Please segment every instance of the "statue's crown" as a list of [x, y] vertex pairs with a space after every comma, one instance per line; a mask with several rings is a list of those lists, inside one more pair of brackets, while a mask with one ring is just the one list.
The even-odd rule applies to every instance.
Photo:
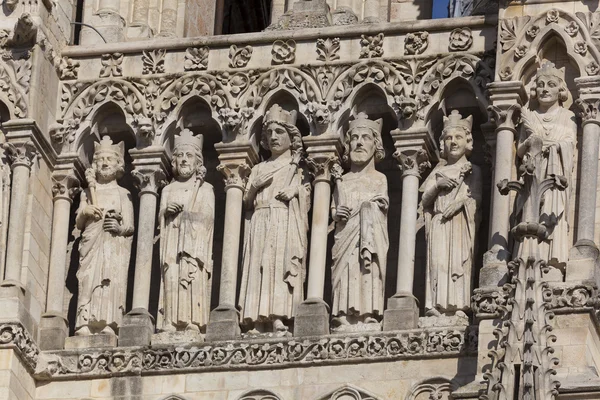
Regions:
[[124, 155], [125, 148], [124, 147], [124, 142], [120, 142], [115, 145], [109, 136], [103, 136], [99, 143], [94, 143], [94, 152], [97, 153], [103, 151], [113, 152], [122, 158]]
[[361, 111], [349, 124], [349, 132], [356, 128], [369, 128], [373, 130], [379, 134], [381, 134], [382, 127], [383, 121], [380, 119], [374, 121], [368, 118], [367, 114]]
[[550, 61], [546, 61], [542, 63], [541, 67], [537, 69], [536, 77], [543, 76], [553, 76], [558, 78], [564, 82], [565, 78], [565, 67], [561, 68], [560, 69], [556, 68], [555, 64]]
[[183, 129], [180, 134], [175, 136], [174, 144], [174, 148], [184, 145], [191, 145], [198, 148], [199, 151], [202, 151], [203, 143], [203, 136], [201, 135], [194, 136], [193, 132], [188, 129]]
[[472, 115], [464, 119], [462, 117], [458, 110], [453, 110], [448, 117], [444, 116], [443, 121], [444, 126], [443, 130], [446, 131], [452, 128], [457, 127], [462, 128], [471, 132], [472, 128], [473, 119]]
[[272, 121], [286, 123], [291, 125], [295, 125], [297, 117], [297, 111], [293, 110], [289, 112], [283, 109], [278, 104], [274, 104], [265, 115], [264, 122], [265, 124]]

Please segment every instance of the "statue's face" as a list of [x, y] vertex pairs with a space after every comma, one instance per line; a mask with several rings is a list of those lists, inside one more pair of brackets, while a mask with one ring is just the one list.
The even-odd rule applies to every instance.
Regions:
[[559, 78], [552, 76], [541, 76], [536, 79], [536, 90], [537, 98], [540, 104], [545, 105], [552, 105], [556, 104], [559, 100], [560, 92], [560, 88], [561, 84]]
[[291, 140], [289, 135], [287, 131], [283, 126], [276, 122], [272, 122], [266, 125], [264, 134], [270, 150], [275, 155], [281, 154], [288, 150], [291, 146]]
[[193, 146], [186, 145], [176, 147], [173, 157], [173, 162], [175, 170], [175, 174], [180, 177], [188, 179], [196, 173], [198, 160], [196, 156], [196, 152]]
[[451, 129], [446, 132], [443, 140], [444, 146], [444, 153], [447, 160], [457, 160], [461, 158], [466, 153], [467, 147], [467, 136], [463, 129]]
[[94, 154], [93, 162], [99, 181], [103, 182], [107, 182], [116, 179], [119, 168], [119, 159], [118, 155], [113, 152], [109, 151], [100, 151]]
[[371, 160], [374, 156], [376, 148], [375, 139], [372, 131], [368, 128], [362, 127], [354, 128], [350, 133], [350, 159], [353, 164], [363, 165]]

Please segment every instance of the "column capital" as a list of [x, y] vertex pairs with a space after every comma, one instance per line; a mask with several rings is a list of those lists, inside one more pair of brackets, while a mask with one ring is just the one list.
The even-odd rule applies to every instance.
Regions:
[[152, 146], [141, 149], [131, 149], [129, 152], [133, 160], [132, 164], [134, 168], [131, 173], [136, 187], [140, 190], [140, 195], [148, 193], [158, 196], [160, 189], [166, 185], [169, 168], [168, 158], [164, 148], [159, 146]]
[[340, 155], [343, 149], [340, 137], [336, 135], [323, 135], [319, 136], [311, 136], [304, 138], [304, 142], [307, 148], [307, 156], [306, 161], [311, 174], [314, 178], [314, 183], [325, 181], [330, 182], [331, 178], [341, 178], [342, 169], [340, 163]]
[[81, 191], [81, 183], [79, 178], [78, 178], [73, 170], [58, 170], [52, 173], [52, 192], [54, 201], [62, 199], [72, 202], [73, 198]]
[[396, 150], [393, 156], [397, 161], [402, 172], [402, 177], [409, 176], [415, 176], [420, 179], [422, 173], [426, 170], [431, 167], [431, 161], [434, 161], [435, 155], [433, 140], [430, 135], [427, 128], [419, 128], [417, 129], [411, 129], [404, 131], [397, 129], [391, 132], [392, 137]]
[[579, 97], [575, 102], [579, 109], [578, 113], [582, 120], [582, 125], [586, 125], [588, 123], [594, 123], [600, 125], [600, 115], [599, 111], [600, 107], [600, 76], [590, 76], [588, 77], [583, 77], [575, 78], [575, 83], [578, 91]]
[[26, 166], [29, 170], [32, 166], [35, 160], [39, 155], [35, 145], [32, 141], [15, 141], [13, 142], [7, 142], [2, 144], [2, 148], [6, 151], [7, 156], [11, 163], [11, 167], [14, 168], [18, 166]]
[[495, 82], [488, 85], [488, 90], [490, 94], [491, 105], [487, 108], [491, 115], [491, 119], [495, 122], [497, 129], [507, 129], [515, 133], [519, 115], [522, 107], [527, 102], [527, 95], [522, 81], [511, 81], [507, 82]]
[[220, 166], [219, 164], [216, 169], [224, 175], [225, 190], [234, 187], [244, 190], [248, 178], [252, 168], [258, 161], [258, 155], [254, 144], [249, 141], [239, 141], [241, 142], [223, 143], [218, 143], [214, 145], [219, 155]]

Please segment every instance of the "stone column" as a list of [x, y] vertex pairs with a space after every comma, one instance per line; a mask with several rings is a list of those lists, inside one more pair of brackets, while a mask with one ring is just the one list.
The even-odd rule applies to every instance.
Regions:
[[75, 168], [72, 164], [56, 170], [52, 176], [53, 209], [52, 230], [47, 292], [46, 309], [41, 319], [38, 344], [42, 350], [60, 350], [64, 348], [65, 339], [68, 335], [68, 322], [65, 315], [63, 306], [67, 265], [69, 225], [73, 198], [80, 192], [80, 183]]
[[391, 133], [395, 141], [396, 152], [393, 156], [397, 159], [402, 172], [402, 195], [398, 261], [396, 294], [388, 299], [388, 308], [384, 311], [383, 330], [387, 331], [417, 328], [419, 315], [418, 302], [413, 293], [417, 225], [417, 214], [419, 194], [419, 183], [422, 172], [429, 167], [432, 153], [432, 141], [426, 128], [421, 130], [403, 132], [396, 130]]
[[342, 149], [342, 144], [338, 135], [323, 135], [321, 136], [311, 136], [304, 139], [308, 155], [307, 161], [314, 178], [314, 191], [312, 209], [313, 215], [311, 229], [310, 254], [308, 277], [308, 287], [306, 299], [298, 308], [294, 324], [294, 336], [312, 336], [329, 334], [329, 308], [323, 299], [325, 275], [327, 246], [327, 231], [331, 199], [331, 179], [334, 174], [341, 174], [341, 169], [339, 165], [339, 159]]
[[598, 156], [600, 145], [600, 76], [575, 78], [575, 82], [579, 92], [579, 98], [576, 103], [579, 106], [583, 133], [580, 145], [581, 150], [580, 167], [581, 174], [578, 178], [579, 191], [577, 221], [577, 241], [570, 251], [566, 274], [566, 280], [571, 281], [575, 280], [580, 281], [594, 279], [595, 264], [599, 254], [598, 247], [595, 242], [595, 235], [598, 168]]
[[244, 189], [252, 167], [259, 159], [254, 145], [248, 141], [242, 143], [219, 143], [215, 145], [219, 155], [220, 164], [218, 168], [225, 177], [226, 205], [223, 238], [219, 299], [219, 306], [211, 312], [206, 337], [206, 341], [231, 340], [240, 337], [239, 313], [236, 307], [236, 296], [241, 228]]
[[496, 123], [496, 148], [494, 160], [494, 183], [492, 189], [492, 215], [491, 219], [489, 249], [484, 256], [484, 264], [480, 272], [479, 287], [493, 287], [500, 286], [506, 283], [508, 269], [507, 264], [510, 257], [510, 251], [508, 247], [508, 241], [510, 206], [510, 196], [502, 196], [495, 184], [505, 179], [511, 181], [514, 164], [514, 143], [517, 132], [516, 121], [522, 106], [526, 99], [525, 90], [521, 81], [516, 82], [495, 82], [489, 85], [490, 97], [492, 104], [489, 109]]
[[123, 318], [123, 325], [119, 331], [119, 346], [142, 346], [149, 345], [154, 331], [154, 320], [148, 311], [152, 270], [152, 263], [156, 222], [157, 207], [160, 189], [166, 184], [166, 171], [169, 165], [167, 156], [163, 147], [151, 146], [141, 150], [135, 149], [129, 150], [133, 160], [134, 169], [132, 173], [140, 196], [137, 232], [135, 268], [132, 306], [132, 310]]

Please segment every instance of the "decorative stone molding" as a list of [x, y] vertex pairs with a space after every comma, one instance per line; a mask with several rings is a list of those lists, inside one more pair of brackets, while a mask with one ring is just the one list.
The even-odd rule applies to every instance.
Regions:
[[448, 47], [449, 51], [466, 51], [470, 49], [473, 43], [473, 37], [471, 29], [467, 27], [463, 28], [457, 28], [453, 30], [450, 34], [449, 46]]
[[295, 60], [296, 47], [296, 43], [293, 39], [289, 39], [285, 41], [281, 40], [277, 40], [273, 43], [272, 52], [271, 50], [272, 58], [272, 64], [275, 65], [288, 64], [292, 64]]
[[431, 378], [417, 384], [412, 388], [406, 400], [447, 400], [451, 398], [450, 396], [452, 391], [456, 389], [458, 385], [446, 378], [438, 377], [440, 378]]
[[230, 47], [229, 57], [230, 61], [229, 62], [229, 68], [242, 68], [246, 67], [251, 59], [253, 52], [252, 46], [246, 46], [238, 48], [235, 44]]
[[77, 79], [80, 65], [79, 61], [74, 60], [71, 58], [65, 57], [59, 58], [58, 56], [56, 61], [55, 59], [55, 66], [58, 76], [60, 80], [66, 80]]
[[351, 336], [329, 336], [317, 338], [307, 338], [300, 341], [292, 338], [272, 340], [242, 341], [199, 345], [186, 345], [175, 348], [120, 348], [116, 349], [43, 352], [37, 365], [35, 377], [42, 380], [103, 377], [118, 375], [133, 375], [162, 372], [193, 372], [234, 369], [270, 369], [276, 367], [285, 367], [327, 364], [339, 364], [410, 359], [417, 359], [425, 357], [455, 356], [472, 354], [472, 350], [476, 344], [468, 341], [473, 339], [468, 328], [458, 327], [454, 328], [404, 331]]
[[3, 100], [10, 108], [11, 118], [26, 118], [28, 115], [28, 99], [32, 69], [32, 64], [29, 50], [18, 54], [3, 48], [0, 61], [0, 100]]
[[318, 398], [318, 400], [379, 400], [381, 399], [363, 389], [356, 387], [352, 385], [347, 384], [325, 395]]
[[190, 47], [186, 49], [184, 63], [184, 71], [197, 71], [206, 70], [208, 67], [208, 59], [210, 50], [206, 45], [201, 47]]
[[111, 77], [118, 77], [122, 76], [122, 62], [124, 57], [123, 53], [113, 53], [111, 54], [103, 54], [101, 58], [102, 67], [100, 73], [99, 78]]
[[260, 389], [258, 390], [252, 390], [245, 393], [240, 396], [237, 400], [283, 400], [278, 395], [271, 391], [267, 390]]
[[490, 319], [500, 317], [503, 313], [507, 312], [510, 305], [509, 301], [509, 297], [513, 287], [509, 285], [502, 287], [488, 287], [475, 289], [472, 298], [472, 302], [471, 306], [476, 318], [483, 319]]
[[361, 49], [359, 58], [369, 58], [382, 57], [384, 54], [383, 45], [384, 37], [384, 33], [380, 33], [372, 36], [370, 35], [361, 35], [361, 41], [360, 39]]
[[326, 38], [328, 39], [319, 38], [316, 43], [317, 49], [317, 60], [325, 62], [337, 60], [341, 57], [339, 55], [340, 45], [340, 38]]
[[562, 284], [557, 285], [551, 284], [547, 284], [543, 291], [543, 296], [547, 309], [557, 312], [562, 312], [579, 309], [583, 309], [592, 307], [597, 309], [600, 304], [596, 287], [590, 284], [576, 284], [572, 285]]
[[404, 51], [405, 55], [416, 55], [421, 54], [427, 49], [429, 41], [429, 33], [425, 31], [420, 31], [422, 32], [417, 32], [408, 34], [405, 38], [405, 49]]
[[149, 74], [156, 74], [165, 72], [164, 65], [164, 61], [166, 53], [166, 49], [156, 49], [152, 50], [144, 50], [142, 54], [142, 74], [146, 75]]
[[15, 350], [17, 354], [23, 361], [26, 367], [32, 372], [35, 370], [40, 352], [35, 342], [28, 332], [20, 323], [16, 322], [12, 323], [8, 322], [0, 324], [0, 348], [9, 348]]

